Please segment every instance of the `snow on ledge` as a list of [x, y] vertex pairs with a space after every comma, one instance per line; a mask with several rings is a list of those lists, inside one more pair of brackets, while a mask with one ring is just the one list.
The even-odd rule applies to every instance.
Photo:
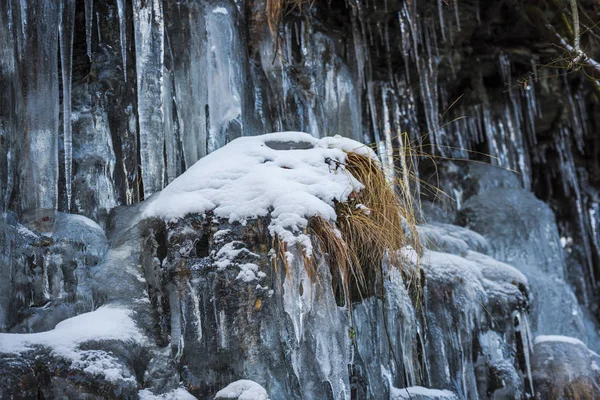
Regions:
[[239, 380], [230, 384], [226, 387], [218, 392], [215, 397], [215, 400], [265, 400], [269, 400], [267, 392], [262, 386], [255, 382], [250, 380]]
[[535, 337], [534, 342], [535, 345], [546, 342], [559, 342], [582, 346], [587, 349], [589, 353], [597, 357], [600, 357], [600, 355], [588, 348], [586, 344], [582, 341], [576, 338], [567, 336], [555, 335], [539, 335]]
[[353, 140], [336, 136], [319, 139], [303, 132], [281, 132], [257, 136], [239, 138], [201, 159], [150, 200], [143, 214], [143, 218], [156, 217], [167, 219], [176, 219], [191, 213], [203, 214], [211, 210], [216, 217], [228, 219], [230, 223], [237, 222], [244, 223], [248, 220], [269, 215], [272, 219], [269, 228], [271, 235], [277, 235], [288, 244], [301, 244], [310, 257], [311, 251], [310, 240], [302, 232], [307, 226], [309, 217], [320, 216], [333, 222], [336, 218], [333, 201], [346, 201], [352, 192], [364, 187], [343, 168], [347, 151], [376, 159], [374, 152], [366, 146]]
[[158, 395], [153, 394], [150, 390], [146, 389], [138, 391], [138, 396], [139, 400], [197, 400], [197, 398], [189, 393], [188, 391], [183, 388], [178, 388], [166, 393]]
[[113, 305], [106, 305], [92, 312], [82, 314], [61, 322], [52, 330], [44, 332], [22, 334], [0, 333], [0, 353], [17, 354], [30, 350], [35, 346], [50, 347], [52, 355], [64, 358], [71, 361], [73, 368], [77, 368], [94, 375], [102, 375], [108, 380], [113, 382], [128, 381], [135, 382], [135, 377], [123, 369], [121, 364], [114, 356], [102, 350], [80, 350], [80, 345], [88, 341], [115, 340], [144, 344], [145, 338], [131, 317], [131, 310]]
[[556, 335], [537, 335], [534, 340], [534, 344], [537, 344], [545, 342], [560, 342], [567, 343], [575, 345], [580, 345], [584, 347], [587, 347], [582, 341], [576, 338], [566, 336]]
[[411, 386], [413, 387], [401, 388], [391, 387], [390, 394], [390, 400], [400, 400], [417, 398], [438, 399], [448, 399], [457, 400], [458, 398], [454, 393], [448, 390], [443, 390], [427, 388], [419, 386]]

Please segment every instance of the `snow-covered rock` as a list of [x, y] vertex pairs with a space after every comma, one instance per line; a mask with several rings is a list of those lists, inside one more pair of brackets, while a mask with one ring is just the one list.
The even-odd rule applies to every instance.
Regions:
[[269, 400], [266, 390], [262, 386], [255, 382], [250, 380], [240, 380], [233, 382], [215, 394], [215, 400]]

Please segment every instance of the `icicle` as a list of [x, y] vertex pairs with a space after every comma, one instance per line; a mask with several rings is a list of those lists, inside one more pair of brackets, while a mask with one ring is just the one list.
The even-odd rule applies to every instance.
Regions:
[[[22, 45], [22, 52], [19, 56], [23, 70], [23, 78], [27, 83], [24, 95], [25, 101], [21, 124], [23, 125], [19, 134], [24, 142], [19, 156], [20, 200], [22, 210], [42, 208], [55, 209], [58, 201], [58, 151], [59, 109], [58, 46], [59, 2], [42, 1], [29, 4], [27, 14], [21, 16], [25, 27], [25, 39]], [[21, 2], [23, 12], [25, 2]]]
[[532, 147], [537, 144], [537, 138], [535, 125], [535, 121], [537, 114], [537, 107], [536, 92], [534, 82], [534, 80], [531, 80], [526, 83], [524, 90], [525, 103], [526, 102], [528, 129], [528, 136], [529, 142]]
[[[597, 256], [600, 257], [600, 204], [596, 201], [593, 202], [588, 210], [589, 220], [591, 228], [592, 243], [593, 243]], [[594, 289], [598, 286], [596, 279], [595, 280], [593, 273], [590, 280]]]
[[[21, 27], [22, 39], [22, 43], [26, 43], [27, 38], [28, 22], [27, 24], [28, 9], [28, 5], [27, 0], [20, 0], [19, 5], [20, 5]], [[20, 53], [23, 49], [19, 49]]]
[[560, 133], [555, 140], [555, 148], [558, 153], [560, 162], [559, 171], [560, 171], [563, 188], [565, 194], [571, 193], [570, 187], [575, 195], [577, 214], [577, 227], [581, 235], [583, 244], [586, 261], [592, 284], [595, 285], [595, 278], [592, 251], [592, 245], [590, 242], [590, 235], [594, 241], [594, 224], [591, 228], [588, 224], [589, 220], [589, 212], [586, 214], [584, 200], [582, 195], [572, 150], [569, 137], [572, 137], [566, 127], [560, 127]]
[[93, 0], [85, 0], [85, 14], [86, 34], [87, 54], [90, 61], [92, 57], [92, 39], [93, 17]]
[[[0, 96], [0, 139], [4, 145], [0, 146], [0, 213], [8, 208], [14, 184], [14, 169], [13, 150], [12, 146], [7, 145], [18, 130], [16, 126], [18, 119], [16, 111], [21, 101], [18, 91], [19, 83], [17, 68], [17, 57], [15, 53], [18, 49], [14, 42], [19, 42], [20, 32], [14, 32], [17, 28], [13, 23], [13, 5], [9, 2], [0, 2], [0, 48], [0, 92], [3, 96]], [[2, 320], [0, 316], [0, 327], [2, 327]]]
[[96, 22], [97, 28], [98, 42], [101, 43], [102, 43], [102, 40], [100, 26], [100, 13], [98, 12], [96, 12]]
[[446, 40], [445, 31], [445, 27], [443, 11], [443, 0], [438, 0], [438, 12], [440, 29], [442, 36], [443, 41], [445, 42]]
[[499, 56], [499, 62], [501, 75], [504, 85], [510, 89], [512, 85], [511, 84], [511, 63], [509, 58], [505, 53], [501, 53]]
[[138, 97], [138, 111], [140, 131], [140, 147], [141, 169], [144, 193], [144, 198], [148, 198], [153, 193], [160, 190], [164, 187], [164, 131], [163, 88], [164, 30], [162, 4], [161, 0], [144, 1], [140, 0], [134, 0], [136, 62]]
[[125, 9], [124, 0], [117, 0], [118, 14], [119, 19], [120, 37], [120, 41], [122, 60], [123, 67], [124, 81], [127, 82], [127, 38]]
[[459, 4], [458, 0], [454, 0], [454, 8], [456, 23], [457, 27], [457, 31], [459, 32], [461, 31], [460, 16], [459, 8], [458, 4]]
[[446, 155], [444, 149], [440, 146], [442, 138], [445, 134], [439, 124], [439, 101], [437, 84], [438, 64], [438, 58], [432, 56], [432, 45], [430, 35], [430, 29], [426, 29], [422, 32], [425, 38], [425, 47], [427, 51], [428, 68], [419, 68], [419, 86], [425, 114], [428, 133], [432, 145], [431, 150], [432, 154], [440, 153], [444, 156]]
[[521, 342], [527, 371], [527, 375], [529, 382], [531, 394], [535, 398], [535, 393], [533, 383], [531, 368], [531, 363], [530, 356], [533, 351], [533, 344], [531, 336], [531, 332], [529, 326], [526, 315], [521, 314], [520, 312], [515, 312], [514, 316], [517, 321], [516, 331], [520, 332]]
[[72, 133], [71, 110], [72, 65], [72, 56], [75, 10], [75, 0], [61, 0], [60, 7], [60, 14], [61, 20], [59, 26], [60, 54], [61, 54], [61, 70], [63, 86], [63, 131], [65, 174], [65, 179], [67, 202], [67, 211], [71, 211], [72, 183]]
[[401, 36], [400, 46], [401, 52], [405, 66], [409, 62], [409, 58], [411, 42], [409, 34], [409, 30], [406, 23], [406, 19], [404, 15], [404, 11], [400, 11], [398, 14], [398, 20], [400, 28]]
[[358, 15], [359, 7], [355, 7], [351, 14], [352, 34], [353, 38], [354, 50], [356, 62], [356, 67], [358, 78], [359, 83], [362, 88], [366, 88], [365, 71], [365, 49], [363, 36], [360, 31], [358, 21]]
[[173, 181], [181, 172], [178, 167], [181, 164], [178, 156], [177, 136], [175, 132], [175, 129], [172, 103], [173, 105], [172, 82], [172, 73], [164, 66], [163, 73], [164, 78], [163, 80], [162, 99], [164, 115], [165, 155], [166, 153], [166, 172], [167, 184]]
[[394, 170], [393, 147], [392, 141], [393, 131], [392, 123], [390, 119], [394, 111], [389, 109], [388, 100], [388, 94], [393, 93], [388, 87], [382, 87], [381, 90], [382, 114], [384, 127], [383, 131], [384, 135], [384, 148], [382, 153], [382, 161], [384, 165], [384, 170], [389, 181], [392, 182], [395, 174]]

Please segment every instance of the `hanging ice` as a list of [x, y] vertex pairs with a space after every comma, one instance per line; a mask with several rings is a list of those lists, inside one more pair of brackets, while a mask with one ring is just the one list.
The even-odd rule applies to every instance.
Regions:
[[85, 14], [86, 32], [86, 36], [87, 54], [90, 61], [92, 57], [92, 35], [94, 7], [93, 6], [93, 0], [85, 0]]
[[72, 54], [75, 11], [75, 0], [61, 0], [60, 7], [60, 17], [59, 32], [61, 63], [61, 69], [63, 89], [63, 131], [65, 174], [65, 180], [67, 200], [67, 210], [71, 210], [72, 178], [72, 153], [73, 149], [71, 115], [71, 98], [72, 76]]
[[164, 32], [162, 2], [158, 0], [147, 1], [135, 0], [134, 7], [136, 62], [138, 97], [138, 111], [140, 131], [140, 147], [141, 171], [145, 198], [164, 187], [164, 158], [163, 154], [164, 138], [163, 83]]
[[20, 198], [21, 208], [25, 210], [43, 208], [52, 209], [56, 207], [58, 194], [57, 186], [58, 172], [57, 134], [59, 126], [59, 100], [57, 59], [58, 51], [58, 38], [59, 4], [55, 2], [33, 2], [27, 5], [27, 14], [21, 16], [20, 27], [25, 34], [20, 56], [23, 80], [25, 108], [18, 129], [22, 136], [22, 144], [19, 156]]
[[117, 0], [118, 13], [119, 19], [120, 37], [120, 41], [123, 67], [124, 81], [127, 82], [127, 32], [125, 12], [125, 7], [124, 0]]

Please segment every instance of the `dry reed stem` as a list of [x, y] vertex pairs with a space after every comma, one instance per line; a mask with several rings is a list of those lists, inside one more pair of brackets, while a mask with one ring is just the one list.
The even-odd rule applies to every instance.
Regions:
[[302, 10], [303, 5], [310, 5], [312, 2], [312, 0], [266, 0], [266, 12], [268, 24], [272, 34], [276, 37], [276, 32], [277, 32], [282, 19], [286, 13], [290, 12], [296, 9]]

